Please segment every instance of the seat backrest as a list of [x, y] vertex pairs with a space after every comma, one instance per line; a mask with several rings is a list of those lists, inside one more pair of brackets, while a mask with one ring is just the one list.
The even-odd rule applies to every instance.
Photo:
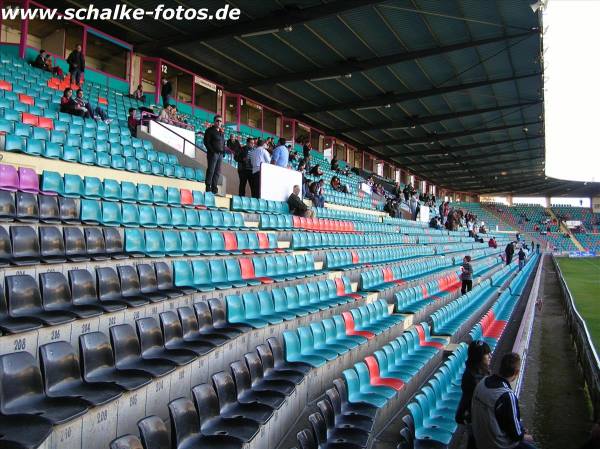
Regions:
[[86, 227], [84, 231], [87, 249], [88, 254], [93, 257], [96, 256], [106, 256], [106, 246], [101, 228], [91, 227]]
[[313, 431], [314, 435], [316, 436], [317, 444], [321, 444], [327, 442], [327, 428], [326, 423], [324, 418], [320, 412], [317, 412], [310, 414], [308, 419]]
[[[110, 444], [109, 449], [148, 449], [143, 447], [141, 441], [137, 436], [128, 434], [120, 437], [114, 440]], [[168, 449], [168, 446], [165, 446], [165, 449]]]
[[267, 344], [261, 344], [256, 347], [256, 351], [260, 359], [261, 364], [264, 372], [274, 368], [274, 359], [273, 354], [271, 350]]
[[11, 226], [10, 231], [13, 256], [16, 259], [35, 259], [39, 258], [40, 252], [38, 237], [36, 232], [31, 226]]
[[111, 341], [111, 345], [113, 349], [116, 364], [118, 367], [119, 361], [129, 357], [139, 357], [141, 353], [140, 344], [134, 328], [128, 324], [122, 324], [109, 327]]
[[35, 220], [36, 222], [39, 218], [39, 211], [37, 199], [37, 195], [32, 193], [20, 192], [15, 192], [16, 210], [16, 218], [22, 221], [30, 221]]
[[250, 380], [252, 384], [256, 383], [263, 379], [264, 375], [263, 365], [259, 356], [256, 351], [244, 354], [244, 358], [250, 375]]
[[73, 348], [67, 341], [57, 341], [39, 346], [40, 361], [45, 387], [45, 391], [49, 394], [55, 390], [60, 389], [61, 384], [76, 381], [81, 381], [81, 376], [78, 357]]
[[114, 359], [111, 346], [108, 338], [103, 332], [90, 332], [79, 336], [79, 351], [83, 374], [84, 379], [95, 371], [114, 367]]
[[47, 272], [45, 273], [40, 273], [39, 276], [42, 297], [44, 308], [48, 310], [70, 304], [72, 299], [71, 295], [71, 291], [66, 278], [62, 272]]
[[204, 301], [194, 303], [194, 310], [187, 307], [180, 307], [178, 310], [183, 329], [184, 335], [200, 330], [210, 330], [213, 326], [213, 319], [208, 302]]
[[191, 400], [184, 398], [180, 398], [172, 401], [168, 404], [171, 426], [171, 438], [173, 447], [179, 447], [185, 444], [186, 441], [192, 438], [200, 433], [200, 428], [199, 417], [195, 407]]
[[319, 449], [314, 435], [312, 429], [304, 429], [297, 433], [297, 442], [300, 449]]
[[119, 278], [113, 267], [96, 267], [97, 281], [97, 290], [100, 300], [117, 300], [121, 298], [121, 288]]
[[171, 270], [169, 266], [166, 262], [155, 262], [154, 265], [156, 272], [156, 276], [158, 283], [158, 287], [160, 290], [173, 288], [173, 281], [172, 274]]
[[335, 428], [335, 415], [334, 410], [329, 400], [322, 400], [317, 402], [317, 407], [324, 419], [328, 429], [332, 429]]
[[31, 275], [11, 275], [5, 277], [7, 298], [9, 308], [11, 315], [16, 316], [23, 314], [25, 315], [29, 312], [37, 312], [42, 310], [42, 303], [41, 296], [37, 282]]
[[137, 270], [139, 277], [140, 291], [143, 293], [152, 293], [158, 291], [158, 283], [155, 270], [153, 265], [149, 264], [137, 264]]
[[209, 419], [219, 415], [220, 409], [219, 399], [213, 385], [204, 383], [194, 386], [192, 389], [194, 403], [199, 416], [200, 424], [201, 425]]
[[161, 328], [164, 339], [165, 345], [174, 340], [179, 340], [183, 338], [183, 334], [182, 325], [177, 314], [173, 311], [167, 311], [160, 313], [160, 320]]
[[219, 408], [221, 411], [230, 404], [233, 404], [237, 402], [236, 395], [236, 386], [233, 377], [229, 372], [221, 371], [211, 376], [213, 386], [218, 398]]
[[162, 348], [164, 344], [163, 336], [158, 323], [154, 317], [144, 317], [136, 320], [136, 326], [141, 346], [142, 354], [147, 350], [154, 348]]
[[19, 401], [28, 395], [43, 394], [42, 376], [37, 362], [31, 354], [27, 352], [22, 351], [20, 352], [14, 352], [0, 356], [0, 411], [4, 411], [12, 402]]
[[65, 248], [62, 231], [54, 226], [41, 226], [39, 228], [40, 252], [42, 260], [52, 261], [57, 262], [66, 261], [65, 256]]
[[140, 283], [136, 269], [130, 265], [122, 265], [117, 267], [118, 272], [121, 286], [121, 293], [123, 297], [135, 296], [140, 294]]
[[140, 433], [141, 440], [143, 444], [143, 449], [170, 449], [171, 447], [168, 430], [162, 419], [155, 415], [150, 415], [139, 421], [137, 425]]
[[62, 221], [69, 222], [79, 222], [79, 212], [78, 206], [74, 199], [65, 197], [59, 197], [59, 202], [60, 216]]

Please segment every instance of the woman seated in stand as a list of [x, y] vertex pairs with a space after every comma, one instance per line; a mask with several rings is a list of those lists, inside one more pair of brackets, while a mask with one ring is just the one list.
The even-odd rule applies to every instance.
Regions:
[[60, 112], [78, 116], [85, 118], [89, 118], [91, 117], [89, 113], [85, 107], [80, 105], [79, 103], [72, 98], [72, 88], [66, 88], [61, 98], [60, 105]]

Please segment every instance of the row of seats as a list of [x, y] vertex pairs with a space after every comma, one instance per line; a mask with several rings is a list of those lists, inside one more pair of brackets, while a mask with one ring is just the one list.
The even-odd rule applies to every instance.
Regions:
[[14, 221], [55, 223], [62, 222], [71, 224], [75, 223], [98, 224], [109, 226], [143, 227], [150, 228], [160, 227], [162, 228], [199, 229], [204, 227], [224, 229], [233, 228], [241, 229], [245, 228], [243, 216], [236, 212], [163, 206], [156, 206], [145, 204], [122, 203], [92, 199], [81, 199], [51, 196], [25, 192], [12, 192], [0, 189], [0, 221]]
[[320, 219], [299, 217], [290, 215], [276, 214], [260, 214], [259, 226], [263, 229], [283, 230], [300, 229], [324, 232], [355, 232], [354, 223]]
[[146, 417], [138, 422], [138, 427], [141, 438], [136, 435], [126, 435], [116, 439], [110, 444], [110, 449], [184, 449], [188, 448], [239, 449], [259, 435], [260, 429], [284, 403], [311, 368], [306, 364], [286, 362], [281, 356], [281, 347], [276, 339], [269, 338], [266, 344], [259, 345], [256, 350], [245, 354], [243, 359], [231, 363], [228, 370], [213, 374], [208, 383], [196, 385], [192, 389], [192, 400], [185, 398], [177, 398], [168, 404], [169, 412], [170, 434], [163, 421], [155, 416]]
[[244, 197], [233, 195], [231, 201], [231, 210], [235, 211], [251, 213], [280, 214], [289, 214], [289, 208], [287, 203], [282, 201], [274, 201], [254, 198]]
[[457, 273], [452, 273], [439, 279], [434, 280], [412, 287], [406, 288], [395, 294], [396, 304], [396, 311], [399, 313], [417, 314], [431, 304], [437, 301], [442, 301], [457, 291], [461, 283]]
[[239, 295], [230, 295], [226, 297], [227, 313], [228, 322], [242, 324], [256, 328], [263, 328], [270, 324], [277, 324], [333, 307], [353, 302], [362, 298], [360, 294], [353, 293], [351, 285], [347, 277], [324, 280], [280, 288], [275, 288], [269, 291], [250, 292]]
[[382, 221], [380, 215], [375, 215], [363, 213], [352, 212], [344, 210], [332, 209], [327, 208], [313, 207], [316, 216], [320, 218], [341, 220], [358, 221], [378, 223]]
[[[204, 192], [174, 187], [167, 187], [137, 183], [106, 178], [102, 180], [96, 177], [86, 176], [82, 179], [79, 175], [65, 173], [62, 177], [59, 173], [45, 170], [41, 176], [41, 182], [40, 191], [46, 194], [53, 194], [73, 198], [102, 199], [108, 201], [121, 201], [125, 203], [136, 203], [161, 206], [200, 208], [216, 209], [215, 196], [210, 192]], [[0, 165], [0, 182], [3, 180], [2, 169]], [[13, 184], [11, 175], [7, 184]], [[194, 179], [196, 175], [191, 175]]]
[[294, 232], [292, 235], [291, 246], [295, 249], [309, 249], [332, 248], [371, 246], [385, 246], [407, 244], [417, 244], [417, 236], [408, 236], [397, 234], [360, 234], [338, 233], [326, 232], [328, 233], [301, 232]]
[[422, 256], [429, 256], [435, 254], [435, 248], [428, 246], [402, 246], [398, 247], [385, 249], [362, 249], [330, 252], [326, 252], [325, 265], [328, 269], [347, 269], [359, 265], [368, 266], [371, 264], [375, 264], [387, 262], [394, 262], [406, 259]]
[[301, 326], [292, 331], [284, 331], [283, 335], [286, 360], [293, 362], [303, 362], [315, 367], [320, 367], [369, 339], [384, 332], [403, 321], [403, 317], [396, 314], [390, 314], [385, 300], [379, 300], [372, 303], [355, 308], [343, 313], [321, 321], [312, 323], [308, 326]]
[[315, 269], [315, 261], [311, 254], [297, 255], [260, 257], [232, 259], [212, 259], [208, 261], [200, 259], [190, 261], [178, 260], [173, 262], [174, 281], [176, 286], [188, 288], [203, 292], [255, 285], [265, 284], [308, 277], [323, 274], [323, 271]]

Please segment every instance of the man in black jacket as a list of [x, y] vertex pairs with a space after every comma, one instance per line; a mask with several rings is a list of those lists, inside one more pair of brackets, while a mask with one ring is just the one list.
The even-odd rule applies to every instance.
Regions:
[[170, 104], [171, 97], [172, 91], [172, 85], [168, 79], [162, 77], [161, 82], [162, 86], [161, 87], [161, 95], [163, 104], [163, 108]]
[[252, 166], [249, 155], [255, 145], [255, 141], [252, 137], [248, 137], [245, 146], [240, 148], [234, 152], [234, 159], [238, 164], [239, 188], [238, 193], [240, 197], [246, 196], [246, 183], [251, 189], [252, 171]]
[[293, 187], [293, 192], [289, 196], [287, 201], [290, 213], [296, 216], [311, 218], [314, 216], [314, 211], [309, 208], [302, 200], [299, 196], [301, 191], [299, 184]]
[[224, 132], [222, 126], [223, 121], [221, 115], [216, 115], [214, 119], [214, 124], [205, 131], [203, 142], [207, 150], [207, 166], [205, 182], [206, 190], [216, 194], [218, 191], [218, 181], [220, 177], [221, 168], [221, 164], [223, 156], [225, 140], [224, 139]]
[[511, 261], [512, 263], [512, 258], [514, 254], [514, 242], [509, 242], [505, 248], [506, 265], [510, 265]]
[[82, 48], [81, 44], [77, 44], [75, 48], [69, 55], [67, 59], [67, 63], [69, 64], [69, 72], [71, 77], [71, 81], [80, 86], [80, 81], [81, 75], [85, 70], [85, 60], [84, 56], [82, 52]]

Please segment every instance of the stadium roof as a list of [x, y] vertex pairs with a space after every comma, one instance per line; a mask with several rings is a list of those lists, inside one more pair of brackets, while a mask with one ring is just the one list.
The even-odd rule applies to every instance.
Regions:
[[[404, 0], [386, 1], [352, 0], [233, 0], [229, 4], [242, 10], [239, 22], [161, 22], [149, 21], [118, 23], [99, 22], [91, 24], [133, 43], [137, 52], [162, 57], [223, 84], [228, 91], [239, 92], [363, 149], [368, 148], [372, 153], [442, 187], [465, 192], [587, 196], [599, 193], [598, 185], [547, 179], [544, 174], [543, 88], [539, 13], [533, 13], [528, 0]], [[176, 5], [216, 9], [224, 5], [220, 0], [189, 0]], [[150, 9], [163, 0], [130, 0], [128, 6]], [[95, 7], [110, 7], [113, 1], [95, 0]]]

